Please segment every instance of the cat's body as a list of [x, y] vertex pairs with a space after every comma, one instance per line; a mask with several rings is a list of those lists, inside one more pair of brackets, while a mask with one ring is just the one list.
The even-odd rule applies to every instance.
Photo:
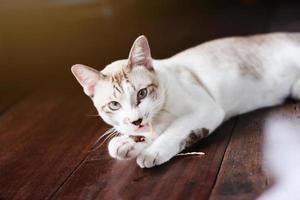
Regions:
[[[120, 159], [136, 157], [138, 164], [142, 167], [150, 167], [164, 163], [186, 147], [211, 133], [225, 120], [233, 116], [263, 107], [275, 105], [281, 103], [289, 96], [299, 99], [300, 95], [300, 34], [284, 33], [277, 33], [247, 37], [236, 37], [214, 40], [184, 51], [170, 58], [162, 60], [155, 60], [151, 58], [149, 46], [145, 37], [139, 37], [134, 44], [128, 59], [115, 62], [107, 66], [100, 74], [100, 78], [94, 75], [94, 71], [77, 64], [71, 69], [84, 88], [86, 93], [94, 96], [93, 101], [101, 116], [106, 122], [114, 126], [123, 136], [112, 139], [109, 144], [109, 151], [112, 157]], [[105, 106], [104, 102], [109, 102], [105, 99], [120, 99], [113, 107], [118, 114], [109, 110], [103, 110]], [[127, 135], [144, 135], [148, 139], [143, 143], [136, 143]], [[147, 88], [146, 97], [140, 95], [141, 90], [136, 88]], [[144, 97], [139, 100], [133, 100], [137, 97]], [[119, 97], [113, 90], [120, 92]], [[88, 80], [89, 84], [85, 84], [83, 80]], [[115, 98], [107, 98], [112, 95]], [[129, 125], [128, 121], [134, 124]]]
[[[159, 72], [160, 68], [167, 68], [168, 73], [175, 73], [171, 75], [179, 81], [182, 74], [181, 72], [190, 73], [194, 73], [187, 79], [199, 79], [209, 92], [217, 104], [221, 106], [225, 113], [227, 118], [262, 107], [274, 105], [282, 102], [287, 96], [291, 94], [291, 87], [300, 77], [300, 34], [286, 34], [278, 33], [276, 34], [271, 34], [248, 37], [237, 37], [221, 39], [205, 43], [185, 51], [163, 61], [164, 64], [160, 64], [160, 61], [154, 62], [154, 68]], [[186, 90], [192, 90], [189, 84], [196, 81], [192, 80], [186, 86]], [[181, 83], [177, 82], [177, 87], [181, 87]], [[184, 83], [190, 81], [183, 78]], [[185, 102], [180, 102], [181, 106]]]

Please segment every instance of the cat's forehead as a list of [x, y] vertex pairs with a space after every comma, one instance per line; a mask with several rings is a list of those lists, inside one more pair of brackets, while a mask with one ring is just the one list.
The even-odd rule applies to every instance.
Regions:
[[113, 62], [105, 67], [101, 72], [103, 74], [107, 76], [108, 76], [108, 80], [114, 85], [120, 85], [122, 81], [131, 82], [132, 84], [136, 84], [147, 83], [152, 82], [154, 78], [154, 74], [150, 72], [144, 67], [134, 67], [130, 72], [126, 72], [129, 70], [125, 70], [128, 64], [128, 60], [126, 59], [122, 59], [124, 60], [120, 60]]
[[122, 59], [124, 60], [120, 60], [113, 62], [105, 67], [101, 72], [102, 73], [105, 75], [109, 76], [113, 76], [121, 72], [126, 66], [128, 62], [128, 60], [126, 59]]
[[137, 67], [133, 68], [130, 72], [126, 72], [125, 68], [127, 64], [127, 60], [120, 60], [112, 63], [106, 66], [101, 72], [108, 77], [104, 80], [100, 80], [95, 89], [95, 97], [94, 101], [97, 101], [97, 103], [104, 103], [108, 101], [115, 100], [125, 95], [129, 95], [146, 86], [154, 82], [155, 82], [155, 78], [153, 74], [143, 67]]
[[113, 93], [113, 85], [108, 81], [106, 81], [100, 80], [96, 86], [95, 88], [94, 101], [99, 104], [100, 103], [104, 102], [109, 100]]

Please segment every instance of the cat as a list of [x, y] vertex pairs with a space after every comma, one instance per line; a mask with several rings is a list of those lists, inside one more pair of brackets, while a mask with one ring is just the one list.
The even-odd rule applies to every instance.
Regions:
[[300, 171], [299, 167], [300, 163], [300, 128], [299, 121], [295, 120], [288, 119], [278, 116], [269, 118], [265, 129], [264, 144], [263, 148], [264, 150], [264, 164], [265, 170], [269, 176], [270, 176], [274, 179], [274, 183], [271, 188], [262, 194], [257, 200], [291, 200], [300, 199], [299, 189], [300, 185], [299, 178], [300, 180]]
[[[186, 50], [166, 59], [157, 60], [152, 58], [149, 45], [145, 36], [138, 37], [133, 44], [127, 59], [119, 60], [108, 65], [101, 71], [79, 64], [73, 65], [71, 71], [83, 88], [86, 95], [90, 96], [99, 114], [104, 121], [114, 127], [121, 135], [110, 140], [108, 147], [110, 156], [117, 159], [129, 159], [136, 158], [137, 164], [142, 168], [149, 168], [163, 164], [187, 147], [211, 134], [222, 122], [234, 116], [260, 108], [280, 104], [289, 96], [300, 99], [300, 33], [272, 33], [258, 35], [217, 39]], [[146, 137], [143, 142], [135, 142], [132, 135], [138, 135]]]

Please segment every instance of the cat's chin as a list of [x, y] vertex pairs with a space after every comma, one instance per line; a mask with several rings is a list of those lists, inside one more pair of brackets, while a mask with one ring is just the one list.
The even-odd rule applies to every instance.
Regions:
[[150, 131], [151, 133], [151, 130], [149, 126], [143, 126], [145, 127], [141, 127], [133, 131], [129, 132], [128, 131], [128, 135], [144, 135], [149, 133]]
[[121, 133], [125, 135], [134, 136], [144, 136], [148, 138], [152, 138], [152, 134], [153, 135], [150, 127], [148, 126], [144, 126], [139, 128], [138, 128], [134, 130], [128, 131], [118, 131]]
[[131, 136], [143, 136], [149, 139], [155, 139], [156, 138], [153, 133], [152, 133], [150, 129], [143, 131], [141, 131], [128, 134]]

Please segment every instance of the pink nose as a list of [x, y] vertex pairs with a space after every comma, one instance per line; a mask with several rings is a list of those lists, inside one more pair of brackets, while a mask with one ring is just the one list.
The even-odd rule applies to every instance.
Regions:
[[139, 119], [131, 122], [133, 125], [138, 126], [141, 124], [143, 119], [141, 118], [139, 118]]

